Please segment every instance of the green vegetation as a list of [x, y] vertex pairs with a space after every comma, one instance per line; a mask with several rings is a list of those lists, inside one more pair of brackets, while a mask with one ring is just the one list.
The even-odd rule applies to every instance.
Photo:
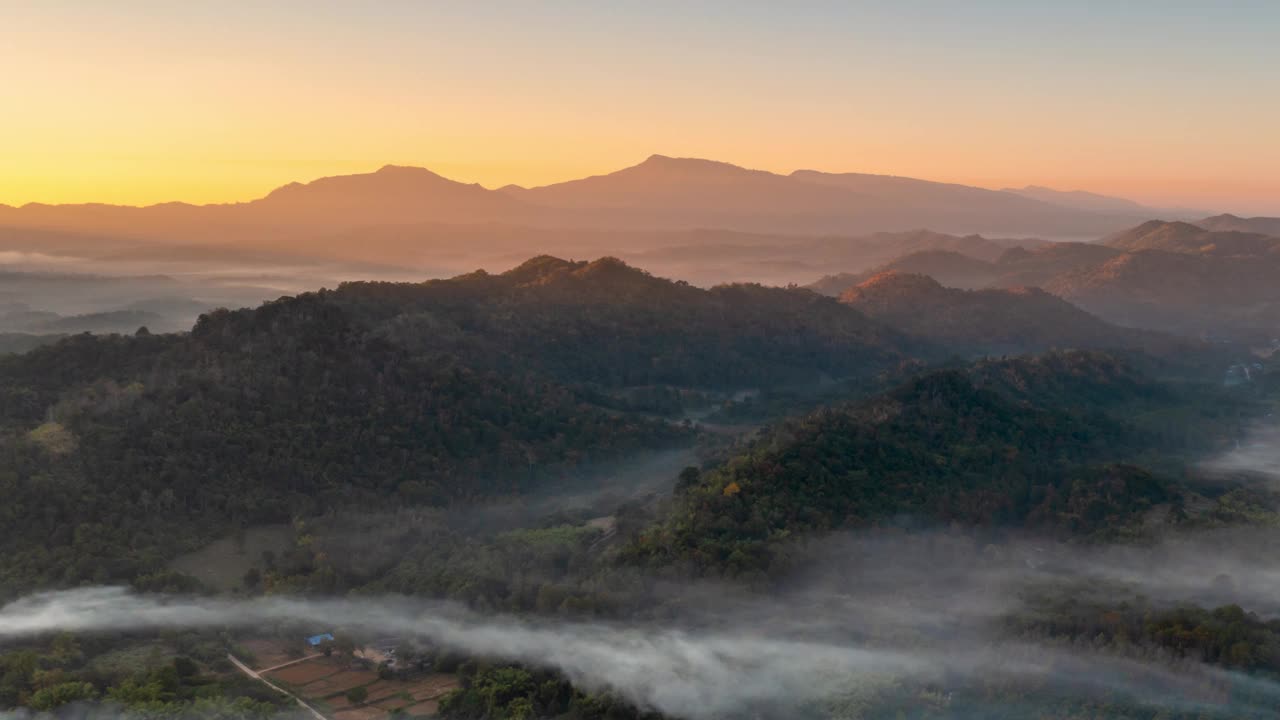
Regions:
[[562, 717], [574, 720], [661, 720], [659, 715], [639, 711], [631, 705], [608, 694], [589, 695], [575, 689], [561, 678], [549, 673], [536, 671], [517, 666], [469, 663], [460, 668], [463, 687], [446, 696], [440, 705], [440, 716], [450, 720], [531, 720], [535, 718]]
[[[1130, 420], [1132, 407], [1158, 405], [1189, 420], [1194, 414], [1179, 409], [1196, 405], [1205, 398], [1142, 381], [1128, 366], [1105, 354], [1074, 352], [1007, 361], [986, 361], [967, 371], [951, 370], [925, 375], [888, 394], [842, 408], [827, 408], [777, 427], [755, 442], [746, 452], [682, 487], [668, 516], [642, 534], [627, 550], [627, 556], [654, 568], [679, 563], [699, 572], [771, 575], [785, 559], [771, 549], [801, 534], [867, 526], [910, 515], [927, 524], [961, 523], [972, 526], [1021, 527], [1077, 537], [1121, 533], [1157, 504], [1179, 500], [1181, 488], [1131, 463], [1156, 452], [1166, 456], [1182, 453], [1149, 417], [1139, 424]], [[1201, 435], [1200, 445], [1224, 435], [1219, 409], [1184, 431]], [[1227, 398], [1225, 403], [1238, 409], [1242, 426], [1245, 406]]]
[[[666, 385], [726, 388], [829, 374], [869, 373], [900, 356], [894, 335], [847, 308], [806, 291], [740, 286], [707, 291], [654, 278], [609, 259], [588, 264], [538, 258], [502, 276], [475, 275], [418, 285], [356, 284], [268, 304], [256, 310], [206, 314], [189, 335], [77, 336], [0, 362], [0, 518], [11, 530], [0, 543], [0, 585], [11, 594], [27, 587], [130, 580], [160, 571], [166, 559], [243, 527], [318, 515], [356, 505], [374, 509], [402, 504], [439, 506], [519, 494], [606, 460], [690, 440], [687, 428], [628, 413], [625, 387]], [[589, 405], [602, 397], [614, 398], [612, 410]]]
[[347, 691], [346, 697], [349, 702], [354, 705], [361, 705], [368, 697], [368, 689], [363, 686], [358, 686]]
[[[68, 634], [56, 636], [47, 644], [10, 649], [0, 654], [0, 707], [23, 705], [38, 711], [54, 711], [77, 702], [96, 701], [108, 703], [123, 717], [143, 719], [175, 717], [181, 715], [222, 720], [272, 717], [288, 706], [284, 697], [234, 671], [223, 657], [222, 641], [192, 633], [175, 635], [169, 643], [155, 644], [128, 638], [87, 638], [82, 641]], [[178, 647], [189, 653], [180, 655]]]

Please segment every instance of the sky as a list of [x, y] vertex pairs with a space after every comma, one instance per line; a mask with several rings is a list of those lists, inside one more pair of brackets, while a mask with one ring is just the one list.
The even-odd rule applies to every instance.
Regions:
[[288, 182], [376, 169], [385, 164], [420, 165], [466, 183], [537, 185], [615, 170], [656, 154], [716, 159], [784, 173], [799, 168], [893, 174], [995, 187], [1035, 184], [1121, 195], [1148, 203], [1280, 216], [1280, 2], [1142, 0], [1091, 2], [900, 0], [881, 2], [467, 1], [286, 1], [0, 0], [0, 203], [93, 201], [131, 204], [248, 200]]

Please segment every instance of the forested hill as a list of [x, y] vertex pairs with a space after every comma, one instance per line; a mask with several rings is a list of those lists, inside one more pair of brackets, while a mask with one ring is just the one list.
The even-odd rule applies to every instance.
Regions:
[[580, 263], [542, 256], [498, 276], [481, 272], [422, 284], [358, 283], [345, 284], [325, 299], [343, 307], [388, 339], [421, 353], [451, 353], [502, 371], [533, 369], [572, 383], [595, 383], [614, 387], [656, 384], [733, 389], [761, 384], [813, 380], [820, 374], [843, 377], [877, 371], [910, 355], [928, 352], [925, 343], [907, 339], [853, 309], [805, 290], [731, 284], [706, 290], [652, 276], [612, 258]]
[[[620, 416], [589, 407], [560, 385], [531, 377], [507, 377], [454, 364], [422, 361], [388, 342], [325, 323], [325, 332], [264, 335], [246, 347], [216, 349], [196, 338], [76, 338], [2, 364], [5, 423], [0, 433], [0, 519], [10, 531], [0, 543], [0, 577], [5, 587], [128, 579], [157, 567], [166, 556], [248, 524], [279, 521], [329, 510], [445, 502], [517, 492], [595, 459], [614, 458], [680, 441], [682, 430], [664, 423]], [[42, 367], [63, 384], [22, 384]]]
[[0, 580], [7, 587], [129, 579], [159, 566], [163, 557], [241, 526], [342, 509], [408, 504], [441, 504], [519, 493], [593, 463], [690, 440], [685, 428], [627, 411], [624, 399], [607, 409], [598, 404], [634, 384], [718, 388], [876, 373], [897, 364], [911, 348], [894, 334], [835, 301], [806, 291], [734, 286], [707, 291], [651, 277], [611, 259], [580, 264], [540, 257], [500, 277], [480, 274], [417, 285], [356, 284], [272, 302], [254, 310], [214, 312], [185, 335], [77, 336], [0, 360], [0, 518], [10, 530], [0, 542]]
[[1039, 352], [1053, 348], [1141, 349], [1160, 355], [1207, 353], [1208, 347], [1151, 332], [1118, 327], [1108, 323], [1056, 297], [1036, 288], [965, 290], [944, 287], [929, 276], [890, 272], [880, 274], [842, 293], [839, 300], [879, 321], [916, 336], [945, 344], [958, 352], [991, 354]]
[[1121, 531], [1156, 505], [1178, 500], [1179, 489], [1135, 463], [1150, 453], [1210, 453], [1244, 425], [1228, 402], [1145, 380], [1113, 357], [1101, 353], [1071, 352], [1032, 358], [985, 362], [968, 369], [941, 371], [922, 376], [889, 393], [845, 407], [827, 408], [772, 429], [742, 454], [713, 470], [685, 477], [668, 515], [633, 541], [626, 555], [643, 564], [685, 566], [695, 571], [749, 575], [776, 571], [785, 558], [774, 552], [780, 542], [815, 532], [870, 526], [903, 517], [924, 525], [953, 523], [984, 528], [1029, 528], [1075, 536]]

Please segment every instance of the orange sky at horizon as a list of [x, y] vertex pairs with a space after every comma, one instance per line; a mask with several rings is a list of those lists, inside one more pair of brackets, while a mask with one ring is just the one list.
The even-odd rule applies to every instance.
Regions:
[[[521, 3], [487, 11], [452, 5], [388, 2], [375, 11], [340, 2], [312, 6], [288, 2], [176, 7], [146, 0], [126, 0], [109, 9], [71, 0], [0, 9], [0, 24], [17, 29], [0, 48], [0, 158], [0, 204], [102, 202], [125, 204], [244, 202], [292, 181], [375, 170], [385, 164], [418, 165], [464, 183], [538, 185], [618, 170], [653, 154], [714, 159], [782, 173], [801, 168], [900, 175], [995, 188], [1033, 184], [1122, 196], [1152, 204], [1251, 214], [1280, 214], [1280, 93], [1268, 92], [1280, 54], [1273, 44], [1250, 44], [1251, 32], [1265, 38], [1267, 23], [1205, 13], [1192, 16], [1109, 15], [1101, 20], [1049, 5], [978, 2], [968, 15], [949, 15], [945, 4], [906, 2], [928, 16], [814, 3], [809, 14], [784, 15], [752, 2], [732, 14], [656, 3], [667, 12], [604, 9], [565, 0], [536, 11]], [[1207, 47], [1197, 52], [1149, 54], [1191, 37]], [[1080, 31], [1070, 43], [1032, 29], [1073, 27]]]

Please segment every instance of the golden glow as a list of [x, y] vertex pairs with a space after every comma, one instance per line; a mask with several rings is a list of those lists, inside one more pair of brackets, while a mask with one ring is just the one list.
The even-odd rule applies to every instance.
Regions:
[[1279, 96], [1252, 83], [1266, 80], [1265, 57], [1238, 57], [1239, 66], [1181, 67], [1172, 56], [1165, 71], [1132, 57], [1133, 67], [1097, 59], [1097, 48], [1076, 48], [1077, 55], [1015, 56], [923, 46], [896, 48], [859, 35], [806, 46], [803, 38], [766, 53], [755, 26], [717, 37], [654, 38], [620, 23], [614, 28], [538, 28], [525, 32], [519, 18], [425, 15], [391, 2], [405, 16], [367, 19], [357, 13], [309, 18], [305, 6], [283, 3], [261, 16], [242, 8], [227, 15], [162, 13], [162, 5], [134, 1], [113, 15], [74, 3], [0, 13], [0, 23], [19, 28], [0, 47], [0, 202], [223, 202], [253, 199], [286, 182], [371, 170], [388, 163], [424, 166], [453, 179], [494, 187], [509, 183], [536, 185], [619, 169], [653, 153], [711, 158], [784, 173], [797, 168], [894, 174], [994, 187], [1036, 184], [1122, 195], [1152, 203], [1179, 203], [1224, 210], [1280, 210]]

